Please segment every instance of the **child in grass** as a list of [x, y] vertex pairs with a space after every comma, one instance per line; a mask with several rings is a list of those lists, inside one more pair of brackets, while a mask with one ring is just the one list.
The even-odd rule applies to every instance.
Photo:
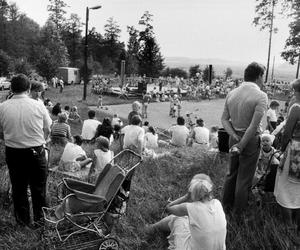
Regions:
[[209, 176], [202, 174], [198, 174], [194, 176], [189, 185], [188, 191], [185, 195], [178, 199], [169, 203], [166, 208], [171, 215], [168, 216], [156, 223], [146, 227], [146, 232], [151, 233], [160, 230], [169, 233], [168, 239], [169, 243], [169, 249], [175, 249], [186, 250], [190, 249], [205, 250], [225, 250], [226, 228], [226, 218], [220, 201], [212, 197], [213, 184]]

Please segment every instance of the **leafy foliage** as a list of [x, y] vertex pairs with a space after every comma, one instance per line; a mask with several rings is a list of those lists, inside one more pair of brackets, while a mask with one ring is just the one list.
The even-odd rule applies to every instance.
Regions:
[[189, 69], [189, 73], [190, 77], [196, 77], [197, 72], [198, 73], [200, 73], [203, 71], [200, 69], [200, 65], [193, 65], [195, 66], [191, 66]]
[[6, 75], [10, 72], [9, 71], [10, 58], [7, 53], [0, 49], [0, 76], [5, 75]]
[[231, 77], [233, 73], [232, 69], [229, 67], [227, 67], [224, 73], [225, 75], [225, 77], [226, 79]]
[[[203, 71], [203, 77], [202, 75], [203, 81], [208, 82], [209, 80], [209, 66], [206, 66], [204, 70]], [[215, 73], [213, 68], [212, 66], [211, 79], [214, 79], [215, 77]]]

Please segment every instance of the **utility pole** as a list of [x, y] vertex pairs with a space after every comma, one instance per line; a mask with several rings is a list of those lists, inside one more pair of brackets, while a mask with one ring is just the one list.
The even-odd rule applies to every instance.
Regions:
[[275, 61], [275, 57], [274, 55], [273, 60], [272, 71], [271, 78], [271, 82], [273, 82], [274, 76], [274, 69]]
[[300, 60], [300, 54], [299, 52], [298, 62], [296, 75], [296, 79], [298, 79], [299, 74]]

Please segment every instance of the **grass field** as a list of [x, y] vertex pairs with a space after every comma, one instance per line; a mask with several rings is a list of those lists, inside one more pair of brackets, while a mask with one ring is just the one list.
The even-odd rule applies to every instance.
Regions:
[[[167, 249], [166, 234], [145, 235], [144, 225], [155, 222], [165, 216], [164, 208], [168, 198], [175, 199], [186, 192], [188, 183], [195, 173], [206, 173], [211, 177], [215, 185], [214, 196], [220, 199], [227, 168], [227, 155], [222, 159], [213, 155], [199, 152], [187, 147], [179, 150], [175, 149], [171, 150], [171, 154], [158, 159], [147, 159], [138, 167], [133, 180], [127, 212], [116, 225], [112, 234], [120, 241], [121, 249], [128, 250], [137, 249], [152, 250], [156, 249], [160, 250]], [[262, 249], [269, 250], [295, 250], [300, 248], [296, 243], [300, 239], [290, 230], [284, 224], [279, 213], [276, 203], [267, 203], [261, 207], [252, 202], [249, 211], [248, 217], [239, 224], [232, 217], [228, 217], [227, 236], [226, 245], [229, 250], [258, 250]], [[7, 200], [8, 178], [6, 167], [0, 167], [0, 249], [53, 249], [43, 234], [15, 226], [11, 202]], [[53, 103], [59, 102], [63, 105], [77, 105], [83, 119], [87, 118], [88, 105], [95, 105], [98, 97], [89, 95], [87, 102], [79, 102], [82, 93], [81, 86], [75, 86], [75, 88], [67, 87], [63, 94], [59, 94], [57, 89], [49, 89], [45, 96], [50, 98]], [[118, 104], [125, 101], [109, 97], [104, 97], [104, 104]], [[50, 178], [49, 183], [49, 190], [55, 190], [58, 180]], [[72, 134], [80, 133], [81, 125], [72, 125]], [[101, 111], [97, 111], [97, 119], [102, 120], [107, 114]], [[54, 203], [55, 199], [52, 192], [48, 194], [50, 202]], [[3, 153], [1, 157], [3, 163]]]

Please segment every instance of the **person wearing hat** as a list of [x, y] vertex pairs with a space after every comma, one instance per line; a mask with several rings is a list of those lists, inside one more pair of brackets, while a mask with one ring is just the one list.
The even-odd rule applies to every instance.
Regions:
[[96, 138], [96, 148], [94, 151], [93, 163], [91, 168], [90, 171], [90, 176], [95, 176], [97, 179], [97, 177], [102, 171], [107, 164], [112, 160], [114, 156], [114, 152], [110, 150], [109, 146], [110, 142], [109, 142], [108, 138], [107, 138], [103, 136], [100, 136]]
[[44, 103], [41, 99], [41, 95], [44, 90], [44, 86], [41, 82], [37, 81], [31, 81], [30, 95], [32, 99], [36, 100], [44, 104]]
[[67, 143], [65, 147], [62, 155], [60, 160], [59, 167], [64, 171], [66, 171], [75, 172], [80, 170], [93, 161], [92, 160], [92, 159], [87, 157], [86, 153], [82, 148], [81, 146], [83, 141], [82, 137], [79, 135], [74, 135], [73, 138], [74, 143], [70, 142]]
[[189, 185], [187, 194], [171, 202], [167, 205], [166, 210], [171, 214], [156, 223], [145, 228], [146, 233], [156, 233], [157, 230], [165, 232], [169, 234], [168, 238], [170, 249], [175, 249], [186, 250], [190, 249], [207, 250], [225, 250], [226, 248], [225, 244], [226, 236], [226, 218], [221, 204], [219, 200], [213, 198], [213, 188], [214, 186], [209, 176], [202, 174], [197, 174], [192, 179]]

